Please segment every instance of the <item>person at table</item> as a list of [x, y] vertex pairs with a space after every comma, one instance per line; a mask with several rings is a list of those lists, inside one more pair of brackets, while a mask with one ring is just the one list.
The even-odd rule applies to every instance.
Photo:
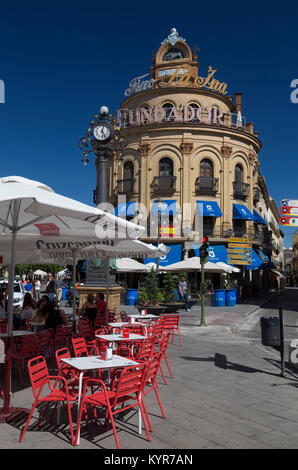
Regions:
[[98, 313], [104, 315], [106, 312], [106, 303], [104, 299], [104, 294], [100, 293], [99, 292], [96, 296], [96, 302]]
[[4, 293], [0, 294], [0, 319], [6, 318], [6, 314], [5, 303], [6, 302], [5, 293], [3, 294]]
[[36, 304], [30, 293], [26, 293], [24, 297], [22, 309], [20, 314], [21, 326], [25, 325], [27, 319], [32, 317], [35, 313], [36, 308]]
[[53, 328], [56, 332], [56, 327], [60, 324], [67, 324], [67, 319], [64, 312], [62, 310], [56, 309], [54, 303], [50, 300], [48, 296], [43, 296], [37, 304], [37, 308], [33, 317], [32, 318], [32, 323], [36, 323], [35, 328], [36, 326], [36, 331], [40, 331], [42, 329], [46, 329]]
[[80, 316], [89, 318], [93, 325], [96, 316], [98, 313], [97, 306], [95, 302], [95, 299], [93, 294], [89, 294], [86, 301], [83, 305], [79, 312]]

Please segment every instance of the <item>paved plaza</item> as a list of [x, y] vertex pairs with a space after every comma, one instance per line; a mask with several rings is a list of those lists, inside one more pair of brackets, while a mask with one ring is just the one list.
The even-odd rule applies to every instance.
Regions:
[[[141, 438], [137, 433], [138, 420], [135, 411], [130, 412], [117, 422], [121, 449], [296, 449], [298, 445], [298, 374], [286, 366], [286, 379], [280, 375], [280, 356], [278, 351], [261, 344], [259, 317], [266, 315], [277, 315], [279, 303], [283, 304], [285, 315], [286, 356], [289, 340], [298, 336], [295, 328], [291, 326], [296, 324], [298, 299], [298, 289], [288, 289], [278, 296], [271, 294], [257, 302], [237, 305], [234, 309], [206, 307], [207, 327], [200, 327], [200, 309], [194, 306], [189, 313], [181, 311], [181, 328], [183, 347], [179, 346], [178, 335], [168, 347], [168, 356], [174, 377], [170, 378], [165, 365], [168, 385], [164, 384], [162, 376], [158, 376], [159, 392], [167, 418], [163, 419], [154, 395], [146, 397], [153, 428], [152, 441], [148, 443], [144, 429]], [[34, 418], [22, 444], [17, 443], [24, 421], [13, 421], [9, 424], [0, 424], [0, 449], [74, 449], [65, 435], [65, 429], [46, 422], [39, 429]], [[79, 449], [116, 449], [113, 432], [103, 432], [101, 427], [90, 422], [87, 430], [83, 421]], [[13, 406], [31, 407], [32, 401], [32, 391], [27, 377], [25, 389], [17, 387], [17, 376], [14, 372], [13, 381]]]

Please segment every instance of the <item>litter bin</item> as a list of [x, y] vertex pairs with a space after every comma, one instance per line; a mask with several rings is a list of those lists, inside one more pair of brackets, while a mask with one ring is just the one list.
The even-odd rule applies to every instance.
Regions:
[[225, 294], [225, 290], [223, 289], [215, 289], [214, 292], [214, 306], [220, 307], [224, 307], [225, 305], [225, 301], [226, 299]]
[[236, 288], [236, 303], [239, 304], [241, 300], [240, 295], [240, 289], [238, 288]]
[[68, 288], [67, 286], [66, 288], [62, 288], [62, 296], [61, 300], [64, 301], [68, 300], [67, 299], [67, 296], [66, 295], [69, 289]]
[[226, 289], [225, 293], [226, 295], [226, 306], [235, 306], [236, 304], [236, 289]]
[[126, 304], [132, 306], [136, 305], [138, 298], [138, 293], [137, 289], [127, 289], [126, 300]]
[[280, 321], [279, 317], [262, 317], [260, 318], [261, 330], [261, 334], [262, 344], [266, 346], [272, 346], [279, 347], [280, 345]]

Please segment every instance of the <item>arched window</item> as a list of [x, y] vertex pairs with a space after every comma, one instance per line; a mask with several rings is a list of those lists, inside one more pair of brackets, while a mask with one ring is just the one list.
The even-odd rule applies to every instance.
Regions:
[[184, 58], [185, 56], [184, 52], [180, 49], [173, 47], [167, 51], [163, 57], [163, 61], [170, 61], [172, 60]]
[[243, 182], [243, 168], [241, 164], [237, 164], [235, 167], [235, 181], [236, 183], [240, 183]]
[[213, 162], [208, 159], [202, 159], [200, 163], [200, 177], [203, 178], [213, 178]]
[[165, 111], [165, 115], [163, 119], [163, 122], [167, 122], [174, 121], [174, 117], [173, 115], [170, 117], [171, 112], [173, 108], [173, 104], [171, 103], [165, 103], [162, 107]]
[[123, 175], [123, 192], [128, 193], [126, 192], [131, 192], [133, 191], [134, 177], [134, 166], [133, 162], [129, 161], [124, 164]]
[[170, 158], [166, 157], [164, 158], [162, 158], [159, 163], [159, 176], [163, 176], [168, 177], [173, 176], [173, 162]]

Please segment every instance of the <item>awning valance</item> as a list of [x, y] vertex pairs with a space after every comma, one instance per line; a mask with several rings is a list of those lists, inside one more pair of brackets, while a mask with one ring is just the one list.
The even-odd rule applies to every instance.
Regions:
[[249, 220], [254, 221], [254, 217], [253, 215], [246, 206], [239, 204], [233, 204], [233, 219], [238, 219]]
[[260, 224], [266, 224], [266, 225], [268, 224], [266, 220], [254, 209], [253, 211], [254, 221], [255, 223]]
[[199, 200], [197, 201], [196, 210], [196, 215], [210, 216], [213, 217], [220, 217], [223, 215], [222, 214], [221, 210], [216, 201], [209, 201]]
[[[182, 244], [180, 243], [178, 244], [171, 244], [165, 245], [169, 248], [170, 248], [169, 252], [165, 255], [159, 258], [159, 266], [161, 267], [181, 261], [182, 251]], [[156, 263], [156, 258], [145, 258], [143, 263], [147, 264], [152, 262]]]
[[123, 216], [128, 217], [135, 217], [136, 215], [136, 203], [135, 201], [132, 201], [124, 203], [119, 203], [115, 209], [113, 214], [119, 217]]
[[[172, 215], [176, 213], [176, 200], [162, 200], [160, 203], [160, 213], [164, 215]], [[158, 213], [158, 205], [156, 200], [155, 200], [152, 206], [151, 210], [151, 214], [153, 215], [157, 215]]]

